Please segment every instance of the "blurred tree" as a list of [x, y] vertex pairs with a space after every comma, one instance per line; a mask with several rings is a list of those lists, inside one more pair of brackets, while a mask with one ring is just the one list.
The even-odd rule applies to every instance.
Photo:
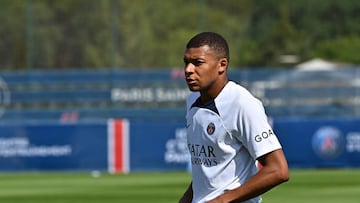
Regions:
[[79, 0], [75, 1], [71, 0], [55, 1], [49, 0], [34, 1], [34, 44], [34, 65], [38, 68], [47, 68], [51, 67], [60, 68], [99, 68], [111, 66], [111, 45], [110, 19], [111, 17], [108, 12], [110, 9], [109, 1]]
[[360, 47], [360, 40], [359, 36], [349, 35], [351, 36], [345, 36], [339, 37], [335, 39], [324, 40], [316, 44], [316, 46], [311, 54], [311, 55], [315, 57], [319, 57], [335, 61], [345, 62], [355, 64], [360, 64], [360, 59], [359, 55]]
[[24, 8], [25, 10], [25, 5], [23, 0], [2, 0], [0, 8], [0, 20], [1, 24], [0, 29], [0, 69], [4, 70], [7, 69], [20, 69], [26, 66], [26, 39], [25, 30], [26, 26]]
[[[335, 50], [324, 50], [328, 48], [331, 49], [327, 44], [332, 42], [334, 40], [339, 40], [339, 38], [347, 38], [351, 36], [352, 41], [360, 41], [360, 24], [358, 23], [360, 20], [360, 1], [345, 0], [341, 1], [334, 0], [318, 1], [309, 0], [299, 1], [292, 1], [288, 0], [291, 4], [291, 20], [296, 28], [300, 30], [304, 37], [298, 43], [303, 43], [303, 51], [300, 52], [303, 59], [314, 57], [322, 57], [331, 60], [343, 60], [346, 58], [332, 58], [333, 54], [323, 54], [328, 51], [332, 52]], [[356, 49], [357, 45], [354, 46], [349, 43], [342, 43], [341, 50], [339, 46], [337, 51], [347, 55], [348, 50]], [[351, 54], [349, 54], [345, 62], [354, 63], [358, 63], [358, 57]]]
[[190, 37], [201, 31], [214, 31], [222, 34], [229, 40], [231, 51], [231, 67], [243, 67], [286, 66], [279, 61], [280, 56], [289, 54], [296, 55], [303, 60], [313, 57], [321, 57], [332, 60], [341, 60], [348, 63], [360, 63], [357, 55], [360, 38], [360, 1], [345, 0], [341, 1], [333, 0], [322, 1], [302, 0], [230, 0], [226, 1], [206, 0], [189, 1], [179, 0], [166, 1], [160, 0], [145, 1], [141, 0], [64, 0], [60, 1], [46, 0], [2, 0], [0, 11], [0, 19], [2, 23], [0, 30], [0, 69], [50, 69], [89, 68], [93, 69], [110, 68], [131, 68], [135, 69], [154, 68], [173, 68], [182, 66], [182, 56], [185, 44]]

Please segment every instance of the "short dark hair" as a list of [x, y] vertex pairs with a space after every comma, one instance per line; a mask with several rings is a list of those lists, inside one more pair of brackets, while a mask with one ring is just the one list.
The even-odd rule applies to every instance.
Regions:
[[217, 33], [211, 32], [203, 32], [196, 35], [192, 38], [189, 41], [186, 46], [187, 49], [192, 48], [196, 48], [207, 45], [216, 52], [217, 57], [225, 57], [229, 62], [229, 49], [228, 44], [224, 37]]

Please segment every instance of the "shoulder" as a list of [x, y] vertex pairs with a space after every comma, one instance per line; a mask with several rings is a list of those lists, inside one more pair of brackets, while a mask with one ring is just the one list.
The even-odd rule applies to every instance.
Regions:
[[223, 90], [221, 94], [216, 100], [216, 106], [218, 107], [220, 114], [228, 116], [233, 115], [233, 119], [241, 117], [246, 117], [254, 115], [262, 115], [264, 112], [264, 106], [262, 102], [250, 93], [247, 89], [240, 85], [234, 82], [229, 82]]
[[249, 90], [239, 84], [232, 81], [229, 81], [222, 92], [221, 97], [218, 97], [224, 100], [233, 100], [232, 102], [239, 104], [253, 103], [255, 100], [257, 104], [259, 101]]

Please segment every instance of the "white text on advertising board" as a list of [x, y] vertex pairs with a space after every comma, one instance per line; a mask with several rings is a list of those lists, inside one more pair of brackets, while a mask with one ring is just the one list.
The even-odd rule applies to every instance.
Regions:
[[185, 101], [190, 91], [186, 88], [174, 88], [152, 87], [145, 88], [139, 87], [134, 87], [132, 88], [113, 88], [111, 91], [111, 100], [118, 102], [145, 102], [143, 103], [150, 102], [181, 102]]
[[0, 157], [5, 157], [3, 158], [12, 157], [54, 157], [67, 156], [71, 154], [72, 153], [72, 149], [70, 145], [50, 145], [52, 146], [44, 145], [35, 145], [31, 144], [28, 138], [24, 137], [14, 137], [12, 138], [0, 138]]

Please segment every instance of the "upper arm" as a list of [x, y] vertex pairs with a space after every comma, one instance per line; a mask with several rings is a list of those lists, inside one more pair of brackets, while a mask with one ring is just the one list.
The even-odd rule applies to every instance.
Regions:
[[281, 180], [282, 179], [286, 180], [289, 178], [289, 174], [287, 161], [282, 149], [278, 149], [278, 150], [273, 151], [262, 156], [258, 158], [258, 162], [261, 164], [262, 168], [262, 170], [272, 171], [276, 171], [276, 172]]

